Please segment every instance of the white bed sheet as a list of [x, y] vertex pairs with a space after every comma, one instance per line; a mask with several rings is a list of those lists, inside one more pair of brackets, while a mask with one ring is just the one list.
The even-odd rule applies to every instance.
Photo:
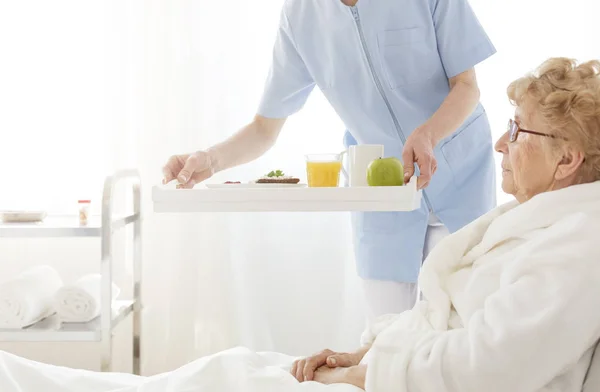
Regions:
[[0, 351], [0, 391], [5, 392], [185, 392], [276, 392], [298, 391], [303, 392], [358, 392], [363, 390], [347, 384], [324, 385], [314, 382], [299, 383], [289, 374], [288, 370], [295, 358], [275, 353], [255, 353], [243, 348], [235, 348], [217, 354], [199, 359], [171, 372], [149, 377], [136, 376], [128, 374], [94, 372], [43, 364]]

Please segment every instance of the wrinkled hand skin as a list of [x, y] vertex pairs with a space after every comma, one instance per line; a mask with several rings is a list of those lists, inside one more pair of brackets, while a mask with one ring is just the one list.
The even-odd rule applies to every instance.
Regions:
[[350, 353], [340, 353], [327, 349], [308, 357], [296, 360], [291, 367], [290, 373], [300, 382], [313, 380], [314, 373], [319, 367], [326, 366], [330, 368], [348, 367], [357, 366], [370, 348], [370, 345], [359, 348], [356, 352]]
[[326, 384], [336, 384], [340, 383], [353, 385], [364, 390], [365, 389], [366, 365], [357, 365], [350, 367], [330, 368], [326, 366], [319, 367], [314, 374], [314, 381]]
[[315, 371], [313, 381], [325, 384], [347, 383], [348, 377], [348, 368], [330, 368], [327, 366], [322, 366]]

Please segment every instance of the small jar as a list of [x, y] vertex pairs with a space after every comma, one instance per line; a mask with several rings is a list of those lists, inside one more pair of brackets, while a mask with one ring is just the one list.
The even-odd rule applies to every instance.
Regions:
[[91, 200], [78, 200], [79, 218], [80, 225], [84, 226], [88, 224], [90, 213]]

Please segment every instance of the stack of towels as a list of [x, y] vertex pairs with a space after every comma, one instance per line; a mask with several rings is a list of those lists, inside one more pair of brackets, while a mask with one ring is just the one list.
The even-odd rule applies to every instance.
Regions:
[[[85, 275], [71, 285], [65, 285], [57, 271], [48, 266], [38, 266], [27, 270], [12, 279], [0, 284], [0, 329], [20, 329], [28, 327], [50, 316], [56, 314], [61, 322], [70, 323], [83, 323], [91, 321], [100, 315], [101, 309], [101, 276], [97, 274]], [[113, 305], [120, 292], [119, 288], [113, 284], [112, 291], [112, 299]]]

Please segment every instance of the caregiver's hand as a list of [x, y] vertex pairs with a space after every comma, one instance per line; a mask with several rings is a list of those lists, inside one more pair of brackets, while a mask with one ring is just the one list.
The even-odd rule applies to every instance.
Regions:
[[418, 164], [420, 172], [417, 185], [418, 189], [422, 189], [428, 186], [431, 179], [437, 168], [437, 162], [433, 151], [435, 144], [433, 134], [425, 127], [418, 128], [408, 137], [403, 150], [402, 158], [404, 169], [405, 182], [406, 184], [415, 173], [415, 163]]
[[167, 184], [173, 180], [177, 179], [182, 188], [192, 188], [197, 184], [211, 177], [214, 173], [211, 157], [209, 153], [203, 151], [200, 151], [189, 154], [177, 155], [171, 157], [163, 168], [163, 184]]
[[163, 168], [163, 183], [167, 183], [177, 178], [182, 188], [191, 188], [195, 185], [211, 177], [216, 172], [220, 172], [252, 161], [263, 155], [274, 145], [287, 118], [272, 119], [256, 115], [252, 122], [245, 126], [228, 138], [204, 151], [200, 151], [190, 154], [178, 155], [171, 157]]

